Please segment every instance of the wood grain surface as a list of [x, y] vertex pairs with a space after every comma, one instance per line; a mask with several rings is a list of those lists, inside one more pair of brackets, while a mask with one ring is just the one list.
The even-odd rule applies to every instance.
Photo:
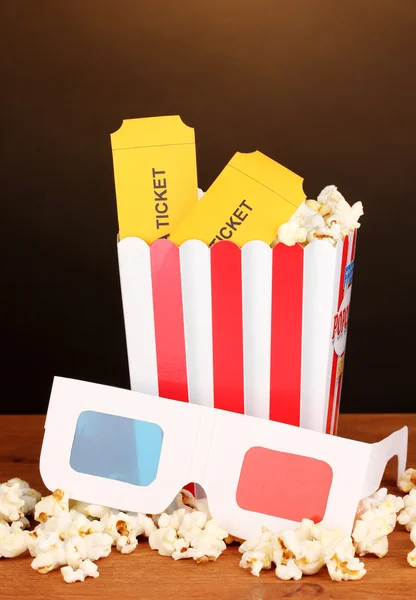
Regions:
[[[27, 597], [31, 599], [45, 598], [64, 599], [120, 597], [124, 599], [159, 600], [217, 599], [222, 600], [274, 600], [278, 598], [318, 598], [345, 599], [355, 598], [364, 600], [414, 597], [416, 570], [407, 565], [406, 554], [412, 547], [408, 533], [399, 525], [389, 537], [390, 550], [386, 558], [364, 557], [368, 574], [359, 582], [332, 582], [324, 569], [317, 575], [302, 578], [299, 582], [277, 580], [273, 570], [263, 572], [258, 579], [238, 567], [239, 559], [238, 546], [232, 546], [215, 562], [199, 565], [192, 561], [174, 561], [151, 551], [144, 540], [132, 555], [124, 556], [115, 551], [107, 558], [99, 561], [100, 578], [70, 585], [65, 584], [59, 570], [43, 576], [31, 569], [29, 555], [13, 559], [0, 559], [0, 598], [9, 600]], [[44, 416], [0, 416], [1, 441], [0, 446], [0, 482], [13, 477], [20, 477], [30, 482], [32, 486], [46, 494], [39, 472], [38, 463], [43, 432]], [[350, 415], [340, 417], [340, 435], [367, 442], [377, 441], [403, 425], [409, 425], [409, 445], [408, 466], [416, 466], [416, 415]], [[384, 482], [392, 492], [397, 492], [395, 485], [395, 465], [392, 460], [387, 467]]]

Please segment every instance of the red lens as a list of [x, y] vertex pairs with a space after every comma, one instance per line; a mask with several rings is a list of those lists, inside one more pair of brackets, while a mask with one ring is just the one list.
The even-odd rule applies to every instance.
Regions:
[[236, 494], [237, 503], [242, 509], [300, 522], [304, 518], [312, 519], [316, 524], [323, 519], [325, 512], [333, 476], [332, 468], [324, 461], [304, 456], [277, 451], [259, 447], [253, 447], [245, 454]]

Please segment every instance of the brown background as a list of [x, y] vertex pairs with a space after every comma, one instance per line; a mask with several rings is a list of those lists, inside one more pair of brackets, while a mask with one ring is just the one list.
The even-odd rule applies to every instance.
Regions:
[[362, 199], [366, 211], [359, 237], [343, 399], [343, 411], [412, 411], [415, 362], [412, 351], [414, 331], [414, 233], [416, 218], [414, 191], [416, 4], [415, 0], [192, 0], [106, 1], [88, 0], [23, 2], [15, 0], [3, 3], [1, 86], [2, 121], [1, 152], [1, 282], [2, 371], [1, 412], [45, 412], [53, 374], [129, 387], [116, 252], [117, 223], [109, 135], [126, 118], [177, 113], [196, 130], [200, 186], [206, 189], [235, 151], [261, 150], [305, 177], [305, 191], [313, 197], [325, 184], [335, 183], [351, 203]]

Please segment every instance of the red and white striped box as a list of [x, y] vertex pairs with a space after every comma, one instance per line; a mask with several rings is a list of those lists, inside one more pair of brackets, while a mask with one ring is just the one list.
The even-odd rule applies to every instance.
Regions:
[[190, 240], [178, 247], [167, 239], [160, 239], [150, 245], [136, 237], [125, 238], [118, 243], [118, 253], [131, 385], [132, 390], [291, 424], [321, 432], [336, 433], [339, 409], [356, 239], [356, 232], [334, 247], [324, 240], [316, 240], [305, 247], [279, 244], [272, 248], [262, 241], [250, 241], [241, 249], [232, 242], [218, 242], [210, 248], [200, 241]]

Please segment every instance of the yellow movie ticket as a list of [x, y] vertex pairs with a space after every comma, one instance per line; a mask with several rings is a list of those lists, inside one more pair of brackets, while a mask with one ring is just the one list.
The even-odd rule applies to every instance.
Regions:
[[111, 138], [119, 227], [119, 240], [131, 236], [139, 237], [150, 243], [161, 237], [169, 237], [171, 232], [198, 202], [198, 191], [194, 129], [184, 124], [178, 115], [124, 120], [119, 130], [111, 134]]
[[172, 230], [170, 239], [179, 245], [189, 239], [198, 239], [210, 246], [221, 240], [232, 240], [240, 246], [251, 240], [262, 240], [269, 244], [275, 239], [278, 227], [290, 218], [306, 197], [303, 191], [303, 179], [283, 166], [258, 151], [248, 154], [236, 153], [199, 202], [176, 228]]

